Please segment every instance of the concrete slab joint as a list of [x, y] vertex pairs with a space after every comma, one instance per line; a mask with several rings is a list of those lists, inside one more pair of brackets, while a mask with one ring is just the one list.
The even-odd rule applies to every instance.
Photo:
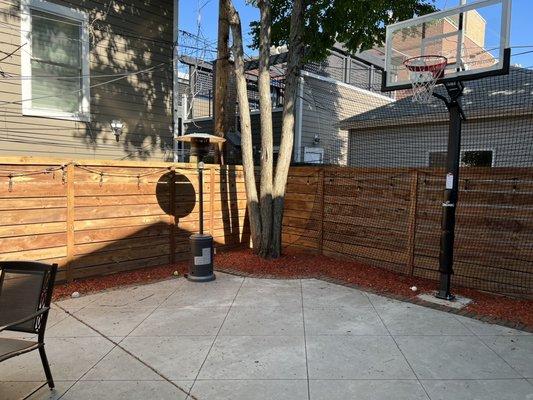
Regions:
[[[482, 399], [497, 400], [533, 399], [533, 334], [485, 322], [317, 279], [262, 279], [218, 273], [216, 281], [200, 285], [179, 279], [103, 292], [57, 302], [53, 307], [46, 337], [46, 344], [57, 388], [51, 392], [44, 388], [31, 398], [37, 399], [140, 399], [259, 400], [388, 399], [403, 400]], [[32, 353], [0, 363], [0, 399], [18, 399], [45, 378]]]

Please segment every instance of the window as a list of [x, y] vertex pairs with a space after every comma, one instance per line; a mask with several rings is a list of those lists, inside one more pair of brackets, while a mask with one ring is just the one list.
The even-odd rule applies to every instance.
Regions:
[[[461, 152], [461, 156], [460, 165], [463, 167], [493, 167], [493, 150], [465, 150]], [[447, 152], [429, 152], [429, 167], [446, 167], [446, 162]]]
[[491, 167], [493, 164], [493, 150], [472, 150], [468, 151], [461, 152], [461, 166], [474, 167]]
[[21, 44], [25, 44], [21, 51], [21, 75], [28, 78], [22, 79], [22, 109], [24, 115], [42, 116], [52, 118], [89, 121], [90, 92], [89, 83], [89, 49], [87, 27], [87, 17], [85, 13], [66, 7], [40, 0], [22, 0], [21, 5]]

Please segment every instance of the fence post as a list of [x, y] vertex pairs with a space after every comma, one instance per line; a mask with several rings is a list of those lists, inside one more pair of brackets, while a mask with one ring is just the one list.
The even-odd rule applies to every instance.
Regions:
[[409, 276], [414, 274], [414, 251], [415, 247], [416, 227], [416, 220], [418, 197], [418, 170], [412, 170], [410, 176], [411, 174], [410, 195], [410, 204], [408, 220], [408, 233], [407, 256], [407, 267]]
[[175, 239], [176, 225], [176, 189], [175, 178], [176, 176], [174, 168], [172, 166], [169, 178], [169, 207], [170, 211], [169, 228], [169, 247], [170, 249], [169, 262], [172, 266], [176, 261], [175, 257], [176, 243]]
[[75, 167], [73, 163], [69, 163], [66, 168], [66, 174], [67, 218], [66, 224], [67, 242], [66, 274], [66, 280], [70, 282], [73, 280], [73, 267], [75, 240], [75, 231], [74, 227], [75, 215], [74, 217], [75, 207], [74, 178]]
[[321, 186], [320, 193], [320, 222], [319, 241], [318, 246], [319, 244], [319, 254], [323, 254], [324, 229], [325, 202], [324, 200], [325, 196], [325, 171], [323, 167], [319, 171], [319, 181], [317, 184]]

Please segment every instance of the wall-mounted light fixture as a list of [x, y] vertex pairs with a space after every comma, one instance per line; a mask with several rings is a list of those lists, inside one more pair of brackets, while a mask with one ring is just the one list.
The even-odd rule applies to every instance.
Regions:
[[118, 142], [123, 130], [123, 126], [124, 126], [123, 122], [120, 120], [112, 120], [110, 124], [112, 131], [116, 138], [117, 143]]
[[320, 142], [320, 138], [318, 133], [317, 132], [314, 136], [314, 144], [319, 144]]

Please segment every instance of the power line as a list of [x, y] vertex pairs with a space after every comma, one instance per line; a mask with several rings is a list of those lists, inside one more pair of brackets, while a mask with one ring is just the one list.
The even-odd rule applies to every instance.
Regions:
[[0, 59], [0, 62], [4, 61], [5, 59], [9, 58], [14, 54], [20, 49], [27, 44], [25, 43], [20, 44], [22, 45], [17, 46], [17, 48], [12, 51], [11, 52], [6, 54], [5, 56]]
[[[91, 85], [87, 88], [82, 88], [66, 93], [70, 94], [74, 93], [78, 93], [85, 90], [101, 86], [123, 79], [127, 77], [145, 73], [149, 72], [164, 65], [169, 63], [159, 63], [161, 64], [139, 71], [130, 73], [125, 75], [121, 75], [120, 77], [103, 82]], [[63, 93], [59, 95], [51, 95], [41, 96], [25, 99], [14, 101], [4, 102], [6, 101], [0, 102], [0, 106], [10, 104], [20, 104], [24, 102], [43, 99], [60, 97], [66, 94]]]
[[[533, 50], [529, 50], [531, 51], [526, 51], [518, 53], [515, 53], [511, 55], [513, 56], [517, 56], [526, 54], [533, 53]], [[532, 45], [531, 47], [533, 47]]]

